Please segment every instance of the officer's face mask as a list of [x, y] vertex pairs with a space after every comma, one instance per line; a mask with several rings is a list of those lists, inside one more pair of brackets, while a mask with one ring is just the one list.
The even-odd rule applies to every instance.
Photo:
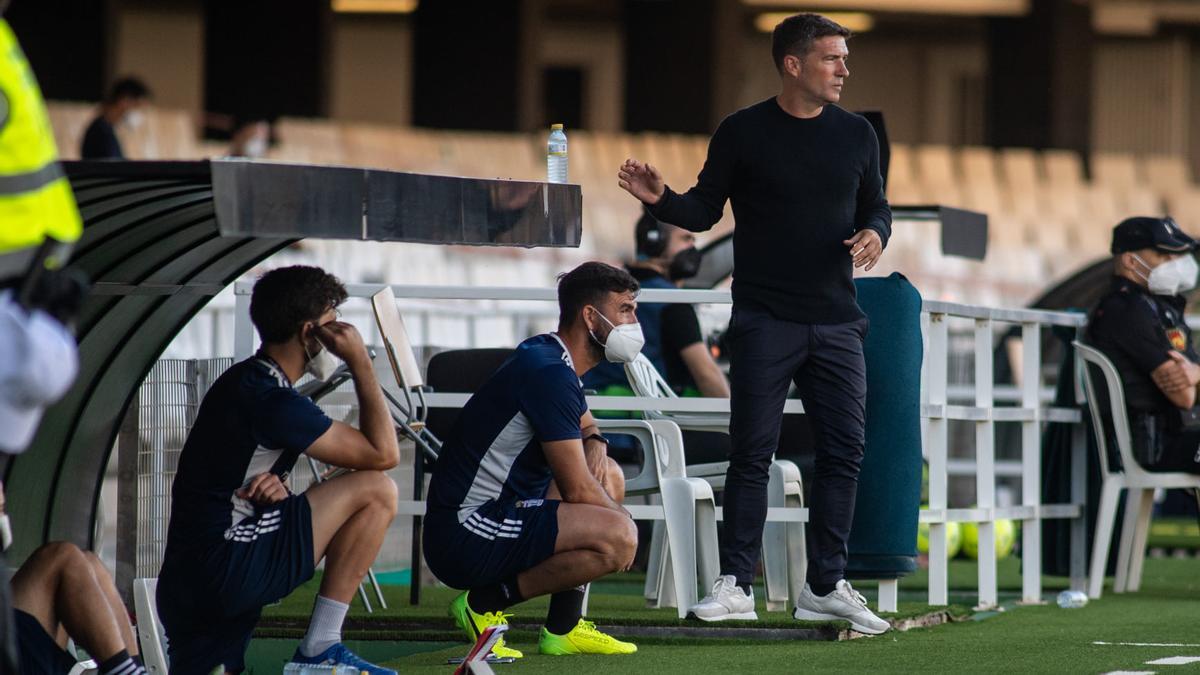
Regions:
[[597, 309], [596, 312], [611, 328], [604, 342], [600, 341], [594, 332], [589, 328], [589, 334], [594, 342], [603, 348], [605, 357], [609, 362], [618, 363], [631, 363], [636, 359], [644, 344], [644, 336], [639, 323], [634, 323], [615, 325]]
[[680, 251], [673, 257], [668, 270], [668, 277], [674, 281], [686, 279], [694, 277], [698, 272], [702, 261], [702, 257], [698, 249], [693, 246]]
[[1148, 270], [1148, 274], [1137, 272], [1147, 283], [1149, 290], [1153, 293], [1159, 295], [1175, 295], [1189, 290], [1195, 287], [1200, 268], [1192, 255], [1188, 254], [1163, 263], [1153, 268], [1135, 254], [1133, 258]]
[[317, 339], [318, 347], [315, 354], [311, 353], [306, 340], [302, 341], [307, 359], [304, 370], [319, 381], [326, 382], [332, 377], [339, 365], [338, 359], [334, 357], [328, 349]]

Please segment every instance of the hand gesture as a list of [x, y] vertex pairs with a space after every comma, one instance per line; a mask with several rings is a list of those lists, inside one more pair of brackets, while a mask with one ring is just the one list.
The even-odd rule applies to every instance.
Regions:
[[257, 474], [247, 485], [235, 491], [236, 496], [261, 506], [271, 505], [282, 501], [288, 497], [289, 492], [277, 475], [269, 472]]
[[335, 321], [314, 327], [313, 334], [331, 353], [349, 365], [353, 366], [365, 363], [369, 364], [370, 360], [363, 339], [355, 327], [351, 324], [339, 321]]
[[659, 171], [651, 165], [630, 158], [625, 161], [618, 171], [618, 185], [644, 203], [652, 205], [661, 200], [665, 190], [665, 184]]
[[879, 235], [874, 229], [862, 229], [851, 238], [842, 242], [849, 247], [855, 269], [865, 265], [864, 271], [869, 271], [875, 266], [883, 251], [883, 246]]

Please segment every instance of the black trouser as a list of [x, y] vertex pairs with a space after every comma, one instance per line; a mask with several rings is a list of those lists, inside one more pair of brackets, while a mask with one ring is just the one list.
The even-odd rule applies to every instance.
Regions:
[[759, 558], [766, 513], [769, 467], [778, 444], [784, 404], [791, 382], [796, 384], [811, 424], [815, 443], [815, 475], [804, 479], [811, 482], [808, 536], [808, 579], [810, 583], [832, 584], [843, 578], [865, 438], [866, 379], [863, 346], [869, 320], [829, 325], [803, 324], [778, 319], [757, 308], [734, 307], [727, 343], [730, 354], [732, 451], [724, 490], [724, 534], [721, 544], [721, 574], [734, 575], [739, 583], [752, 583]]

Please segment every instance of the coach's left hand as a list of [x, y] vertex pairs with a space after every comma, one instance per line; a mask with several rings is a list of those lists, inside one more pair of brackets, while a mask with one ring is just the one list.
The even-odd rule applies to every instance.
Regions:
[[855, 234], [851, 239], [842, 242], [849, 247], [849, 251], [855, 268], [866, 266], [864, 271], [870, 271], [875, 265], [883, 252], [883, 246], [879, 235], [874, 229], [864, 229]]
[[257, 475], [244, 487], [234, 493], [239, 497], [259, 505], [271, 505], [284, 500], [290, 494], [278, 476], [273, 473], [266, 472]]

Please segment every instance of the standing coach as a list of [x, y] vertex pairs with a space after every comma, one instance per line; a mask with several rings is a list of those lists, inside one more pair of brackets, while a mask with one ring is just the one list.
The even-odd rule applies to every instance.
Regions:
[[849, 30], [817, 14], [799, 14], [782, 21], [773, 32], [772, 54], [782, 82], [780, 94], [725, 117], [711, 139], [707, 159], [695, 186], [682, 195], [670, 190], [655, 167], [629, 158], [618, 171], [619, 185], [646, 204], [656, 218], [693, 231], [706, 231], [721, 218], [726, 200], [731, 200], [736, 223], [733, 310], [728, 336], [731, 371], [731, 432], [733, 449], [725, 485], [725, 533], [721, 546], [721, 573], [708, 596], [689, 611], [705, 621], [757, 618], [752, 589], [766, 515], [769, 466], [778, 443], [783, 410], [790, 382], [795, 382], [813, 426], [816, 444], [815, 480], [811, 491], [808, 582], [795, 607], [794, 618], [806, 620], [849, 620], [855, 630], [878, 635], [890, 626], [874, 615], [844, 577], [849, 536], [865, 439], [866, 378], [863, 345], [869, 322], [857, 304], [851, 267], [873, 268], [891, 235], [891, 212], [883, 191], [877, 138], [868, 121], [837, 106], [846, 79]]

